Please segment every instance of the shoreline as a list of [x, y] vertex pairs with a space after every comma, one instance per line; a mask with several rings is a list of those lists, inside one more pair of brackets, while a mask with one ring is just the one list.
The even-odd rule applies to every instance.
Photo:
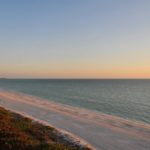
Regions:
[[37, 125], [41, 125], [43, 128], [50, 127], [48, 128], [53, 128], [53, 132], [58, 140], [59, 143], [62, 144], [66, 145], [66, 146], [74, 149], [75, 147], [75, 149], [84, 150], [95, 150], [95, 149], [82, 139], [68, 132], [57, 128], [48, 123], [33, 117], [27, 114], [22, 113], [17, 111], [11, 110], [0, 105], [0, 109], [4, 110], [11, 114], [12, 115], [17, 115], [16, 119], [17, 121], [18, 116], [23, 119], [27, 119], [31, 120], [31, 122]]
[[0, 92], [0, 104], [10, 109], [26, 114], [35, 118], [43, 121], [62, 130], [64, 130], [80, 137], [98, 149], [110, 149], [115, 150], [116, 146], [124, 150], [127, 142], [132, 149], [142, 150], [146, 150], [150, 148], [150, 143], [149, 145], [150, 137], [150, 125], [141, 122], [128, 120], [113, 116], [100, 113], [91, 113], [91, 111], [87, 111], [83, 109], [74, 108], [62, 104], [58, 104], [53, 102], [42, 101], [41, 102], [39, 98], [21, 93], [11, 92], [6, 92], [2, 91], [4, 92]]

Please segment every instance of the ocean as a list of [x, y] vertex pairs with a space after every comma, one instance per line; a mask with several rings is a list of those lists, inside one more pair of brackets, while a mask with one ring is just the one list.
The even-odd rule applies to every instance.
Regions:
[[106, 79], [0, 79], [0, 90], [20, 92], [26, 94], [38, 97], [43, 98], [48, 101], [51, 101], [75, 107], [83, 108], [89, 110], [103, 113], [121, 117], [126, 119], [142, 121], [150, 124], [150, 80], [146, 79]]

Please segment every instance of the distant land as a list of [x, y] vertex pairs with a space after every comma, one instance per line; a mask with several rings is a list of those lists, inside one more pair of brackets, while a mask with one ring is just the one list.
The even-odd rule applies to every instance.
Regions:
[[9, 78], [1, 77], [0, 76], [0, 80], [7, 80]]

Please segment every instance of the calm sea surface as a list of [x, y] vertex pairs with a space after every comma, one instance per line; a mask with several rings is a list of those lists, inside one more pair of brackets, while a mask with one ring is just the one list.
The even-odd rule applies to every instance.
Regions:
[[150, 123], [150, 80], [58, 80], [46, 79], [42, 80], [38, 79], [17, 79], [13, 80], [0, 80], [0, 89], [9, 91], [11, 90], [24, 93], [43, 98], [47, 99], [47, 100], [61, 103], [69, 105], [88, 109], [101, 112], [118, 116], [135, 120], [138, 120]]

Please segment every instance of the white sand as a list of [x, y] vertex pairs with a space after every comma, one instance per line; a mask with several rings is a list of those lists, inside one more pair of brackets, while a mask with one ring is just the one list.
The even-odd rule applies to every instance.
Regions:
[[[61, 129], [65, 130], [74, 134], [83, 139], [93, 146], [98, 150], [150, 150], [150, 125], [139, 122], [136, 122], [109, 115], [91, 111], [84, 109], [76, 108], [57, 103], [51, 102], [46, 101], [46, 100], [35, 97], [20, 93], [12, 92], [0, 91], [0, 105], [11, 110], [19, 112], [32, 117]], [[87, 142], [83, 142], [84, 145]]]

